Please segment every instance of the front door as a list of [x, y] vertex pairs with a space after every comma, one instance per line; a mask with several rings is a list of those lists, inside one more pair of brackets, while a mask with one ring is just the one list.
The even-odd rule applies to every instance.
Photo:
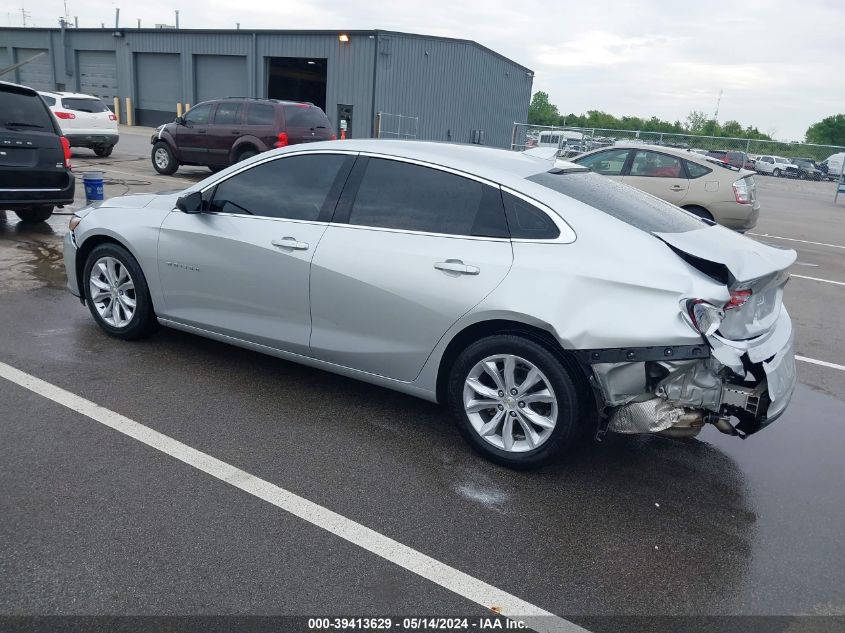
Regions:
[[637, 150], [627, 172], [622, 180], [626, 184], [656, 196], [673, 204], [680, 205], [688, 193], [689, 181], [681, 159], [675, 156], [648, 150]]
[[361, 157], [349, 181], [355, 181], [363, 167], [363, 175], [353, 203], [345, 191], [333, 223], [329, 226], [314, 256], [311, 279], [312, 324], [311, 355], [330, 362], [403, 381], [413, 381], [440, 338], [463, 315], [484, 299], [506, 277], [512, 262], [512, 250], [505, 221], [501, 195], [497, 188], [441, 170], [395, 160]]
[[164, 317], [221, 334], [297, 353], [307, 353], [311, 325], [309, 295], [309, 276], [312, 258], [327, 225], [325, 221], [354, 158], [348, 155], [313, 153], [309, 155], [292, 155], [261, 163], [227, 178], [205, 193], [207, 210], [200, 214], [170, 213], [162, 225], [159, 240], [158, 265], [164, 297]]
[[180, 161], [192, 163], [205, 164], [208, 159], [208, 125], [215, 103], [205, 103], [192, 108], [183, 118], [183, 123], [177, 127], [176, 136], [176, 142], [178, 150], [178, 157]]

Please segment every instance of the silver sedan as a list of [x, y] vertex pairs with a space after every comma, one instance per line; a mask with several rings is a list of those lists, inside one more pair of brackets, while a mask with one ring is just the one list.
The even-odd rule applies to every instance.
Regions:
[[141, 338], [163, 325], [342, 374], [450, 406], [462, 435], [483, 455], [509, 467], [529, 467], [552, 460], [583, 438], [614, 432], [694, 436], [707, 422], [732, 435], [751, 435], [783, 414], [796, 384], [791, 323], [781, 298], [796, 253], [760, 244], [644, 193], [563, 161], [494, 149], [419, 142], [360, 140], [299, 145], [265, 153], [226, 169], [182, 192], [120, 197], [77, 211], [64, 244], [68, 284], [106, 333], [124, 339]]

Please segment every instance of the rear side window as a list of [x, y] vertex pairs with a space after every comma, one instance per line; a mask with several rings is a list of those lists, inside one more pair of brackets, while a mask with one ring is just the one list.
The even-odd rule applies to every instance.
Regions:
[[103, 102], [98, 99], [68, 98], [62, 98], [61, 102], [63, 109], [74, 111], [92, 113], [98, 113], [107, 112], [108, 109]]
[[636, 189], [621, 184], [597, 174], [588, 172], [571, 172], [558, 174], [548, 173], [537, 174], [528, 178], [529, 180], [584, 203], [621, 221], [647, 232], [679, 233], [704, 228], [702, 221], [693, 217], [676, 206]]
[[242, 103], [230, 102], [224, 102], [219, 104], [215, 113], [213, 123], [218, 125], [235, 124], [240, 123], [240, 115], [242, 107]]
[[53, 97], [45, 95], [41, 95], [41, 97], [48, 106], [54, 106], [56, 103], [56, 99]]
[[305, 104], [299, 104], [297, 105], [287, 105], [283, 106], [285, 125], [289, 127], [318, 128], [328, 128], [330, 124], [324, 112], [318, 107]]
[[0, 123], [1, 127], [40, 129], [55, 131], [53, 120], [44, 102], [35, 94], [0, 89]]
[[686, 168], [690, 178], [695, 179], [703, 176], [712, 172], [712, 170], [706, 167], [690, 161], [686, 161]]
[[439, 170], [397, 161], [371, 158], [362, 179], [348, 220], [350, 224], [356, 225], [455, 235], [494, 237], [507, 237], [508, 233], [501, 199], [498, 190], [473, 180]]
[[681, 160], [676, 157], [650, 151], [637, 151], [631, 166], [630, 171], [630, 176], [653, 177], [676, 178], [686, 177], [682, 169]]
[[269, 125], [274, 125], [275, 121], [275, 111], [274, 107], [268, 104], [254, 103], [250, 103], [247, 112], [247, 125], [260, 125], [264, 126]]
[[545, 212], [533, 205], [507, 192], [502, 192], [510, 234], [513, 239], [554, 239], [560, 236], [560, 232], [557, 226]]
[[294, 156], [262, 163], [226, 179], [216, 187], [209, 207], [210, 211], [309, 221], [317, 221], [334, 182], [347, 159], [344, 155], [316, 154], [308, 156]]

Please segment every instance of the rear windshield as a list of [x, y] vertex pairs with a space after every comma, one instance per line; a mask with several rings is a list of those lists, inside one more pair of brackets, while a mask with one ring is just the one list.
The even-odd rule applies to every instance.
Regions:
[[669, 203], [631, 187], [620, 184], [602, 175], [590, 172], [571, 172], [569, 173], [541, 173], [527, 178], [529, 180], [584, 203], [630, 225], [647, 232], [680, 233], [703, 228], [703, 221]]
[[93, 113], [99, 113], [108, 111], [108, 109], [103, 102], [98, 99], [72, 98], [62, 98], [62, 107], [65, 109], [75, 111]]
[[284, 108], [285, 125], [291, 127], [322, 128], [328, 128], [330, 124], [324, 112], [319, 107], [302, 104], [303, 105], [285, 105]]
[[53, 120], [43, 101], [35, 94], [23, 93], [12, 90], [0, 90], [0, 127], [42, 129], [54, 132]]

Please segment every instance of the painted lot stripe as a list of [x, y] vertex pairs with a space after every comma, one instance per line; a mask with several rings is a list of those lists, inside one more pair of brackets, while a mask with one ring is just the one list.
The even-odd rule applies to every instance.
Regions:
[[845, 286], [845, 282], [836, 281], [808, 276], [797, 274], [792, 274], [789, 276], [793, 277], [810, 280], [838, 285]]
[[845, 371], [845, 365], [841, 365], [825, 361], [818, 360], [796, 355], [795, 358], [796, 360], [830, 368]]
[[838, 245], [826, 243], [804, 240], [793, 238], [783, 237], [766, 234], [746, 233], [749, 235], [774, 239], [778, 239], [782, 240], [799, 242], [804, 243], [842, 249], [845, 249], [845, 245]]
[[328, 509], [189, 446], [142, 424], [4, 363], [0, 362], [0, 377], [70, 409], [271, 504], [475, 603], [508, 617], [525, 621], [530, 628], [542, 633], [589, 633], [585, 629], [394, 540]]

